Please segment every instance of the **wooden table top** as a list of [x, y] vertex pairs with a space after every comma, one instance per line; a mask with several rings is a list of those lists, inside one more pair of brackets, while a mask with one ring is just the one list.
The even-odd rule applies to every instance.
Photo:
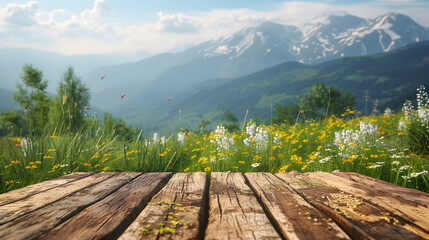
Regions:
[[429, 239], [429, 194], [399, 186], [355, 173], [280, 173], [276, 174], [264, 173], [237, 173], [215, 172], [209, 176], [204, 172], [188, 173], [146, 173], [126, 172], [90, 173], [78, 172], [55, 179], [36, 184], [0, 195], [0, 239], [137, 239], [401, 239]]

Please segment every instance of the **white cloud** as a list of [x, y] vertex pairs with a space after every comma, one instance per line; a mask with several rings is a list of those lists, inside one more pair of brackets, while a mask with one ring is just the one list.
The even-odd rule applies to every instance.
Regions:
[[181, 12], [171, 13], [159, 12], [157, 21], [128, 24], [124, 24], [115, 18], [114, 11], [110, 9], [106, 0], [94, 0], [93, 5], [90, 9], [85, 9], [80, 12], [73, 12], [63, 9], [56, 9], [49, 12], [43, 12], [41, 5], [33, 1], [23, 4], [17, 4], [11, 3], [0, 9], [0, 32], [4, 35], [0, 39], [0, 48], [9, 47], [32, 47], [37, 49], [54, 51], [66, 54], [76, 54], [109, 53], [114, 52], [144, 50], [152, 52], [164, 52], [176, 46], [181, 46], [198, 43], [234, 33], [245, 27], [258, 25], [264, 21], [269, 20], [288, 25], [298, 25], [316, 16], [342, 12], [346, 12], [360, 17], [373, 18], [391, 11], [403, 13], [408, 15], [419, 23], [429, 27], [429, 16], [427, 12], [429, 8], [429, 3], [400, 4], [406, 0], [394, 0], [394, 5], [389, 5], [386, 0], [379, 0], [375, 2], [366, 4], [353, 4], [335, 5], [328, 2], [283, 2], [271, 11], [260, 11], [249, 9], [219, 9], [202, 12]]
[[35, 17], [37, 12], [40, 8], [41, 6], [37, 2], [31, 1], [26, 4], [21, 4], [11, 3], [7, 5], [4, 8], [0, 9], [0, 20], [5, 21], [3, 22], [7, 23], [20, 26], [28, 26], [36, 24], [36, 19]]
[[159, 20], [156, 26], [158, 30], [171, 33], [189, 33], [196, 32], [198, 31], [197, 27], [192, 19], [181, 13], [175, 14], [167, 14], [162, 12], [158, 12]]

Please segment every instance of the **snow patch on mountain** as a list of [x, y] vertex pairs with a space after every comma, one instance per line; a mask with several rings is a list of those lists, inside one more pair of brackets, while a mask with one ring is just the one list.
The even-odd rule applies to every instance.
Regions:
[[[268, 56], [276, 58], [269, 60], [273, 63], [285, 61], [298, 61], [306, 63], [315, 63], [346, 56], [357, 56], [390, 51], [414, 42], [429, 40], [429, 29], [420, 26], [407, 16], [399, 14], [391, 13], [372, 19], [367, 19], [345, 14], [316, 17], [307, 23], [297, 26], [291, 26], [283, 25], [272, 22], [265, 22], [258, 26], [245, 28], [236, 33], [211, 42], [204, 43], [194, 49], [192, 53], [207, 58], [217, 56], [227, 56], [230, 61], [241, 61], [247, 64], [251, 61], [247, 58], [254, 58]], [[265, 57], [265, 61], [270, 58]]]

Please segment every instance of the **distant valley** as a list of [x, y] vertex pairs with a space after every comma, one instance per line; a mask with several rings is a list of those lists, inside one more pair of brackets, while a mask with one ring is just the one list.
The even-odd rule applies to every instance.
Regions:
[[429, 40], [408, 46], [388, 53], [359, 57], [350, 57], [314, 65], [303, 64], [296, 62], [288, 62], [242, 77], [230, 79], [218, 79], [210, 80], [188, 89], [170, 102], [166, 101], [157, 105], [139, 110], [127, 115], [127, 120], [134, 124], [157, 130], [177, 127], [177, 124], [186, 127], [195, 127], [200, 121], [201, 114], [215, 125], [220, 123], [221, 115], [226, 107], [238, 117], [243, 118], [247, 109], [249, 109], [249, 119], [258, 116], [262, 119], [270, 118], [272, 107], [277, 102], [284, 102], [296, 100], [296, 95], [304, 95], [317, 82], [330, 86], [338, 87], [343, 91], [350, 91], [356, 98], [356, 108], [364, 113], [365, 103], [364, 96], [367, 90], [369, 95], [368, 108], [369, 114], [373, 109], [375, 101], [379, 102], [377, 110], [383, 112], [386, 107], [399, 108], [405, 99], [415, 99], [416, 89], [419, 85], [429, 86]]

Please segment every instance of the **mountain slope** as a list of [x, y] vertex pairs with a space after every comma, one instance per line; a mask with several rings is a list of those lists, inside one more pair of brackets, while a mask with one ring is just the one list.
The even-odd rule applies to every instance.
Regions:
[[[263, 118], [269, 118], [271, 114], [271, 106], [277, 101], [286, 102], [292, 100], [298, 95], [302, 95], [317, 82], [337, 87], [344, 91], [350, 91], [356, 98], [356, 108], [363, 111], [365, 104], [363, 97], [367, 88], [370, 98], [369, 103], [370, 111], [375, 100], [379, 100], [379, 106], [389, 102], [406, 93], [413, 92], [421, 84], [429, 85], [429, 41], [425, 41], [400, 49], [388, 53], [370, 56], [345, 58], [316, 65], [306, 65], [295, 62], [289, 62], [253, 74], [238, 78], [226, 80], [211, 80], [187, 90], [185, 94], [177, 97], [170, 102], [165, 102], [156, 106], [136, 111], [126, 117], [129, 122], [151, 129], [160, 129], [173, 128], [178, 126], [190, 128], [194, 128], [199, 122], [199, 115], [205, 115], [215, 124], [220, 123], [220, 115], [226, 105], [235, 114], [240, 117], [245, 113], [246, 109], [250, 109], [250, 117], [254, 117], [256, 113]], [[182, 116], [178, 115], [180, 109]], [[404, 99], [397, 101], [402, 103]]]
[[[374, 19], [365, 19], [350, 15], [321, 17], [301, 26], [288, 26], [270, 22], [265, 22], [259, 26], [246, 28], [234, 34], [211, 41], [206, 42], [182, 52], [169, 56], [181, 59], [179, 63], [160, 73], [147, 84], [141, 87], [131, 96], [125, 112], [122, 105], [111, 108], [111, 111], [122, 114], [128, 111], [150, 106], [164, 101], [169, 97], [177, 97], [181, 92], [206, 80], [216, 78], [235, 78], [256, 72], [289, 61], [297, 61], [308, 64], [314, 64], [349, 56], [363, 56], [369, 54], [388, 52], [409, 44], [429, 39], [429, 29], [419, 25], [407, 16], [394, 13], [390, 13]], [[135, 73], [129, 77], [135, 80]]]

